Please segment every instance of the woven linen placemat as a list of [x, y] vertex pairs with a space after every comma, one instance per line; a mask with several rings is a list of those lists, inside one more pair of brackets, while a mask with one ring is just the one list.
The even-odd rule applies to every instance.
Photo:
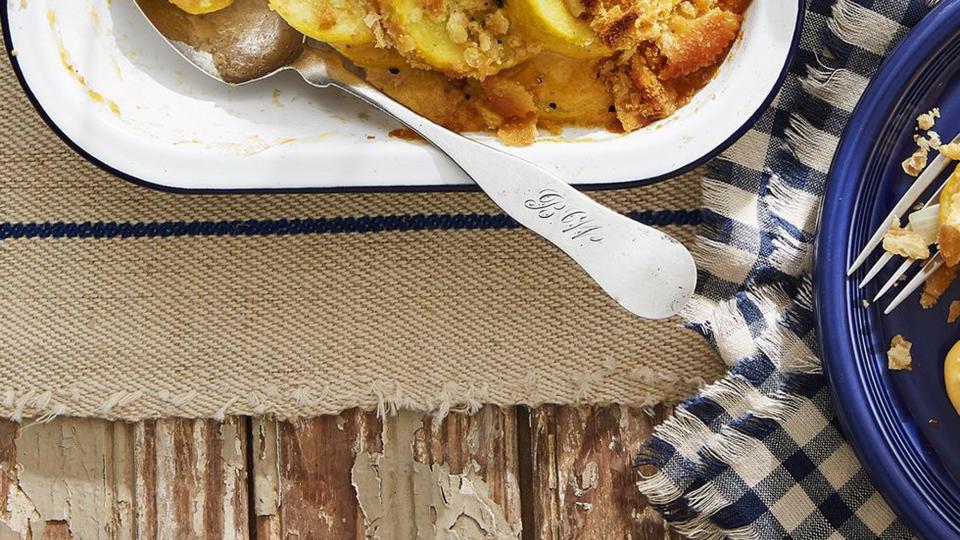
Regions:
[[[0, 72], [0, 211], [0, 417], [75, 415], [127, 419], [161, 416], [220, 417], [226, 414], [276, 414], [282, 418], [338, 412], [349, 407], [405, 407], [443, 412], [481, 404], [606, 403], [645, 405], [683, 397], [700, 381], [719, 378], [723, 366], [700, 337], [680, 327], [679, 321], [645, 322], [620, 309], [556, 249], [511, 223], [481, 193], [303, 194], [194, 196], [163, 193], [129, 184], [98, 169], [75, 154], [46, 127], [25, 98], [7, 61]], [[699, 176], [691, 174], [653, 187], [594, 193], [601, 202], [657, 225], [689, 243], [699, 216]]]

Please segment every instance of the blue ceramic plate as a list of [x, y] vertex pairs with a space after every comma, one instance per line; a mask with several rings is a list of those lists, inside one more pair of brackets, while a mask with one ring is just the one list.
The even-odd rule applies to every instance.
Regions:
[[[849, 280], [845, 270], [912, 181], [900, 170], [900, 162], [914, 151], [912, 135], [917, 115], [939, 105], [944, 113], [936, 128], [946, 141], [960, 132], [960, 0], [944, 2], [919, 25], [884, 64], [863, 97], [843, 137], [828, 182], [818, 239], [815, 269], [816, 297], [823, 359], [845, 430], [878, 487], [903, 519], [925, 538], [960, 538], [960, 417], [950, 404], [944, 389], [943, 364], [945, 353], [960, 337], [960, 324], [947, 325], [947, 307], [952, 299], [960, 299], [960, 287], [954, 286], [934, 309], [924, 310], [918, 305], [919, 292], [887, 317], [880, 310], [894, 295], [864, 309], [862, 299], [872, 298], [895, 264], [863, 291], [856, 284], [877, 255]], [[893, 336], [900, 333], [913, 343], [914, 370], [909, 372], [890, 372], [886, 367], [886, 351]]]

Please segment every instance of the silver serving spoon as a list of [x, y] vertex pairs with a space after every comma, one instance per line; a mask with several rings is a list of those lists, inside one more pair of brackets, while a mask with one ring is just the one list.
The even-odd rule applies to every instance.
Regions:
[[268, 8], [266, 0], [238, 0], [228, 9], [196, 17], [182, 12], [166, 0], [136, 0], [142, 12], [166, 40], [188, 61], [215, 79], [237, 86], [262, 79], [285, 70], [296, 70], [311, 86], [340, 89], [374, 106], [421, 135], [465, 171], [507, 215], [560, 248], [579, 264], [611, 297], [629, 311], [644, 318], [659, 319], [677, 314], [693, 293], [697, 278], [695, 263], [687, 249], [670, 236], [632, 220], [601, 205], [538, 166], [448, 130], [401, 105], [353, 74], [356, 69], [334, 52], [311, 43]]

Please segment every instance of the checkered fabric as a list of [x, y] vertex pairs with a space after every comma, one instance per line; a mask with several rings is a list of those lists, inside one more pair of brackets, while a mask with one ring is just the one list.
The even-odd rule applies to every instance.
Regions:
[[637, 464], [647, 466], [640, 489], [675, 528], [694, 538], [804, 539], [837, 538], [908, 538], [912, 535], [872, 485], [840, 431], [816, 351], [817, 345], [809, 275], [814, 234], [826, 176], [843, 128], [864, 89], [886, 55], [937, 2], [917, 0], [809, 0], [800, 49], [779, 97], [754, 128], [726, 153], [704, 181], [704, 219], [696, 252], [700, 269], [698, 294], [685, 313], [688, 322], [714, 345], [730, 368], [729, 375], [680, 406], [674, 417], [658, 429], [642, 450]]

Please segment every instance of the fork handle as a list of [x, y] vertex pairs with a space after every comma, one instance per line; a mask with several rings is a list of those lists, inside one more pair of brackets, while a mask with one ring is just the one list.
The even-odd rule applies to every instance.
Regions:
[[336, 86], [384, 112], [416, 132], [440, 150], [469, 175], [507, 215], [561, 249], [587, 272], [605, 292], [626, 309], [642, 318], [661, 319], [677, 314], [694, 292], [697, 276], [693, 258], [684, 246], [668, 235], [626, 217], [596, 202], [546, 170], [525, 160], [468, 138], [432, 122], [369, 85], [346, 84], [326, 78], [311, 82], [309, 72], [300, 71], [307, 81], [320, 86]]

